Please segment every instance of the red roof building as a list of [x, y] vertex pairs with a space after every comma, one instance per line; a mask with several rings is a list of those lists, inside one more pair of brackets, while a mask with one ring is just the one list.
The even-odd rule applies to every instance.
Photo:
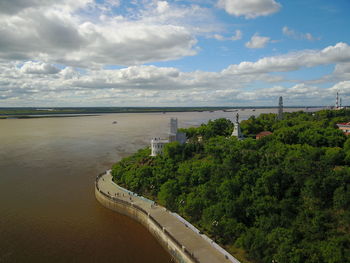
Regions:
[[272, 132], [268, 131], [264, 131], [262, 132], [261, 132], [256, 135], [256, 138], [257, 140], [262, 138], [263, 137], [267, 136], [272, 134]]
[[349, 135], [350, 133], [350, 122], [346, 122], [348, 123], [340, 123], [336, 124], [340, 130], [341, 130], [345, 133], [343, 134]]

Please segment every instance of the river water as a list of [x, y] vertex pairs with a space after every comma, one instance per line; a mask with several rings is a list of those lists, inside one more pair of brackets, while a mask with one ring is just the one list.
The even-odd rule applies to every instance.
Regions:
[[[112, 164], [124, 157], [149, 144], [150, 138], [165, 136], [168, 130], [170, 117], [178, 117], [180, 127], [187, 127], [197, 125], [208, 120], [223, 117], [234, 119], [234, 112], [199, 112], [197, 113], [162, 113], [108, 114], [94, 116], [63, 118], [17, 119], [0, 120], [0, 262], [76, 262], [161, 263], [171, 262], [170, 256], [142, 226], [126, 217], [105, 209], [94, 198], [94, 181], [97, 174], [110, 168]], [[252, 114], [257, 115], [262, 112], [276, 112], [276, 109], [257, 110], [240, 111], [241, 118], [246, 119]]]

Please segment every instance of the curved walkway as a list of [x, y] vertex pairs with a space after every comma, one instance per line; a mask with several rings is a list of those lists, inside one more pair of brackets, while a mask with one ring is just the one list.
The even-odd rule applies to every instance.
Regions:
[[201, 263], [224, 263], [226, 262], [241, 263], [220, 247], [206, 236], [199, 234], [199, 231], [189, 223], [179, 216], [167, 210], [163, 207], [157, 205], [152, 201], [137, 195], [117, 185], [112, 181], [112, 177], [110, 171], [106, 171], [108, 172], [98, 177], [96, 183], [98, 189], [106, 195], [137, 206], [149, 213], [156, 222], [170, 233], [180, 244], [186, 248], [194, 258]]

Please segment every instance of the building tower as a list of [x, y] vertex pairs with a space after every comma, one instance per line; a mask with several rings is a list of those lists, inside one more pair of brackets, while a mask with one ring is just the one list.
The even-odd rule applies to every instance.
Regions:
[[155, 156], [163, 154], [164, 148], [166, 144], [177, 141], [181, 144], [183, 144], [187, 142], [186, 134], [182, 132], [178, 132], [178, 123], [177, 118], [171, 118], [170, 121], [170, 128], [168, 136], [168, 139], [154, 138], [151, 141], [151, 156]]
[[283, 118], [283, 97], [281, 96], [279, 97], [279, 101], [278, 116], [278, 120], [282, 120]]
[[340, 97], [339, 102], [339, 106], [341, 110], [342, 108], [342, 98]]
[[178, 129], [178, 122], [177, 118], [171, 118], [170, 121], [170, 134], [176, 134]]
[[232, 133], [231, 136], [237, 137], [238, 140], [243, 140], [244, 138], [242, 133], [241, 132], [239, 120], [239, 115], [237, 112], [236, 117], [236, 121], [234, 123], [234, 128]]
[[178, 123], [177, 118], [171, 118], [170, 121], [170, 125], [169, 136], [168, 134], [169, 138], [169, 142], [173, 142], [176, 141], [177, 130], [178, 128]]
[[336, 98], [335, 109], [339, 109], [339, 92], [336, 93]]

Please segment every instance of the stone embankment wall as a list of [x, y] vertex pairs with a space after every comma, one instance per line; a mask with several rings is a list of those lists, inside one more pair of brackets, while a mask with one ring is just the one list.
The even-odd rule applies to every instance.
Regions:
[[103, 206], [121, 214], [128, 216], [144, 225], [148, 230], [173, 257], [178, 263], [200, 263], [197, 259], [193, 257], [189, 251], [183, 246], [145, 210], [131, 202], [124, 201], [115, 197], [112, 197], [100, 190], [97, 183], [99, 179], [102, 174], [96, 178], [95, 187], [95, 194], [96, 198]]

